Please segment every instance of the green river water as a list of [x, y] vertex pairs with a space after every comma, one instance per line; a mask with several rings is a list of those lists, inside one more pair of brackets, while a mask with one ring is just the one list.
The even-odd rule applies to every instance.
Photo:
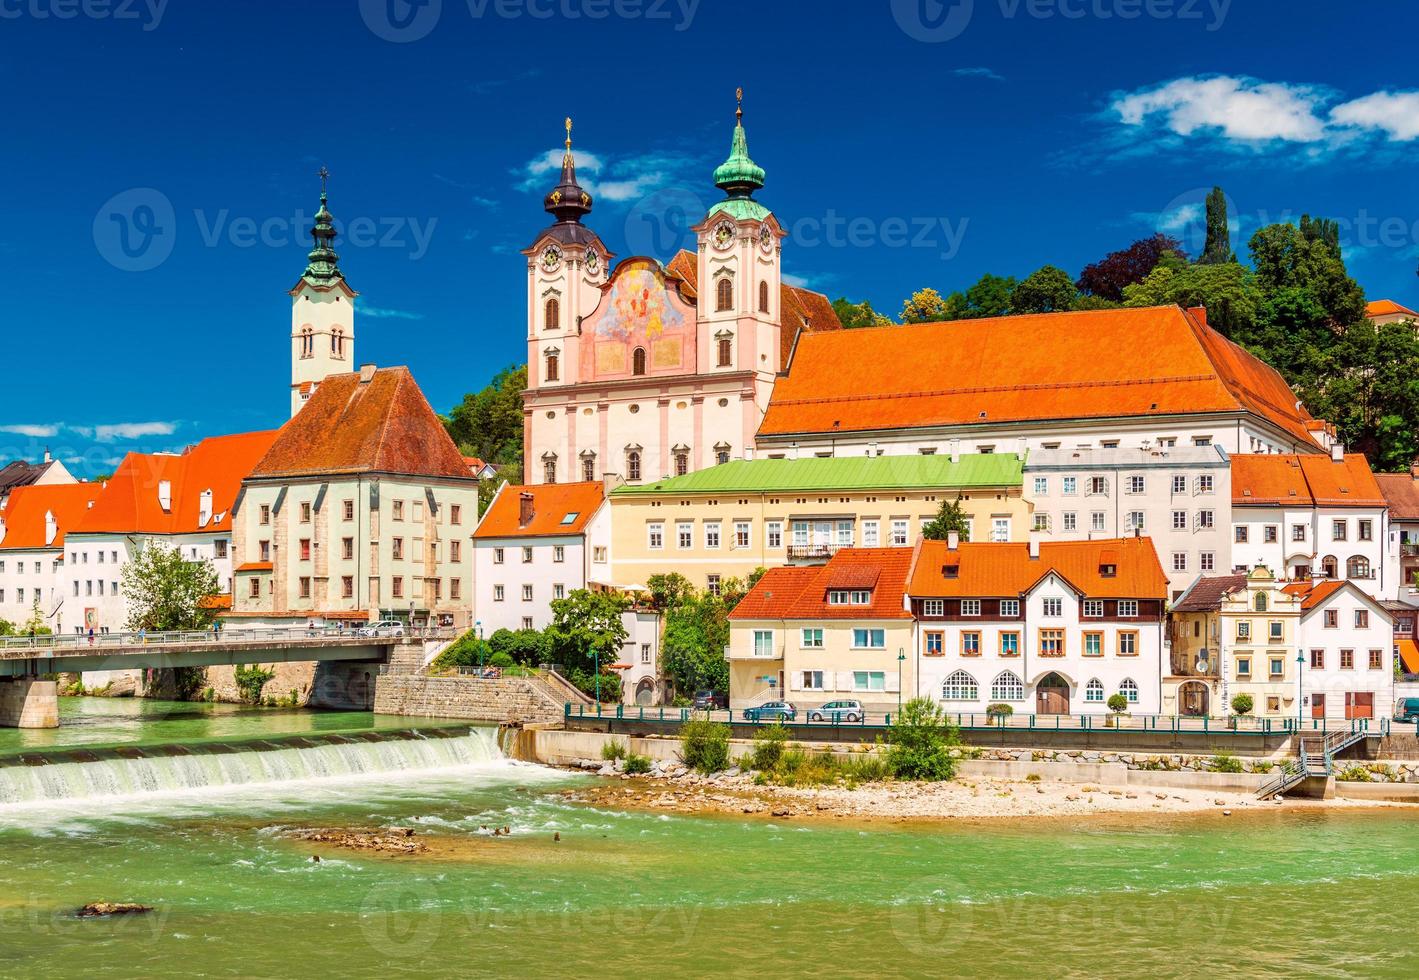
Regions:
[[[1007, 827], [955, 824], [891, 828], [614, 812], [569, 805], [555, 793], [592, 778], [508, 762], [488, 729], [420, 738], [261, 747], [250, 740], [291, 733], [411, 728], [411, 720], [86, 699], [65, 702], [59, 733], [0, 732], [0, 977], [378, 977], [643, 975], [906, 976], [1415, 976], [1419, 969], [1413, 923], [1419, 900], [1419, 824], [1404, 812], [1272, 812], [1232, 817], [1044, 821]], [[437, 858], [377, 856], [318, 849], [280, 836], [283, 827], [378, 827], [394, 823], [469, 845]], [[178, 741], [205, 747], [191, 756], [116, 758], [16, 767], [16, 753], [72, 745], [107, 746]], [[151, 903], [154, 914], [126, 919], [76, 920], [74, 908], [99, 900]], [[479, 828], [505, 825], [512, 834], [493, 839]], [[208, 752], [214, 740], [238, 751]]]

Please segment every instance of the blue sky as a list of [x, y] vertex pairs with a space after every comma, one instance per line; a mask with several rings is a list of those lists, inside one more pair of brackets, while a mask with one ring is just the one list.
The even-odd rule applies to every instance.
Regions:
[[108, 470], [125, 450], [177, 449], [203, 436], [279, 424], [288, 412], [288, 290], [302, 271], [321, 164], [331, 169], [330, 205], [345, 234], [337, 245], [348, 280], [361, 292], [357, 359], [410, 366], [439, 411], [524, 354], [525, 247], [549, 218], [539, 208], [566, 114], [573, 116], [581, 172], [597, 197], [590, 223], [620, 256], [647, 252], [665, 260], [716, 194], [709, 173], [728, 151], [736, 86], [743, 85], [751, 154], [769, 173], [762, 199], [790, 229], [784, 268], [798, 282], [896, 314], [913, 288], [959, 289], [986, 272], [1023, 275], [1048, 262], [1070, 271], [1159, 228], [1199, 249], [1201, 199], [1215, 182], [1230, 195], [1241, 242], [1260, 224], [1315, 212], [1339, 219], [1352, 270], [1371, 296], [1418, 302], [1419, 209], [1411, 157], [1419, 144], [1419, 79], [1384, 40], [1413, 35], [1419, 19], [1410, 3], [1298, 0], [780, 0], [403, 0], [0, 0], [0, 82], [7, 91], [0, 207], [0, 326], [8, 371], [0, 393], [0, 456], [37, 456], [48, 444], [82, 474]]

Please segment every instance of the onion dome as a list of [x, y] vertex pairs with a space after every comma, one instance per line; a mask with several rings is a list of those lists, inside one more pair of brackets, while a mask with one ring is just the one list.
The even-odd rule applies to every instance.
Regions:
[[733, 135], [729, 157], [714, 172], [714, 183], [727, 194], [725, 200], [711, 208], [710, 214], [725, 210], [739, 218], [749, 218], [760, 220], [769, 214], [769, 210], [752, 199], [753, 191], [764, 187], [765, 171], [750, 158], [747, 146], [747, 138], [742, 122], [743, 112], [742, 105], [743, 89], [736, 89], [736, 124]]
[[336, 231], [333, 225], [333, 217], [327, 207], [327, 184], [329, 173], [323, 166], [319, 172], [322, 183], [319, 208], [314, 217], [315, 223], [311, 231], [314, 246], [308, 254], [308, 264], [303, 278], [318, 284], [327, 284], [344, 277], [338, 267], [338, 256], [333, 247]]
[[571, 140], [572, 121], [569, 116], [565, 121], [566, 131], [565, 147], [559, 184], [544, 198], [544, 209], [555, 216], [559, 222], [579, 223], [583, 216], [592, 211], [592, 198], [577, 182]]

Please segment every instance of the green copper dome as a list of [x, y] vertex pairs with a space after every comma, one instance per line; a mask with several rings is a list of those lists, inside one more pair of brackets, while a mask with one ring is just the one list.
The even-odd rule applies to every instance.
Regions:
[[326, 182], [329, 173], [322, 167], [319, 175], [322, 181], [322, 190], [320, 198], [320, 207], [314, 217], [315, 223], [311, 231], [313, 239], [313, 248], [308, 254], [308, 265], [303, 275], [306, 280], [319, 285], [326, 285], [344, 277], [338, 266], [338, 256], [333, 246], [336, 235], [332, 215], [327, 208]]
[[750, 158], [747, 146], [747, 138], [742, 122], [742, 88], [735, 93], [741, 102], [736, 110], [736, 122], [729, 157], [714, 172], [714, 183], [727, 193], [727, 201], [750, 201], [754, 191], [764, 186], [765, 171]]

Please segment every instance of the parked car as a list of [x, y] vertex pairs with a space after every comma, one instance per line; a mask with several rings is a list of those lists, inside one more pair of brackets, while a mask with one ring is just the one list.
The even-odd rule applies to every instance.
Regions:
[[693, 700], [693, 710], [703, 710], [727, 709], [729, 705], [728, 694], [709, 690], [703, 690], [695, 693]]
[[380, 636], [389, 636], [400, 637], [405, 635], [405, 626], [400, 620], [381, 620], [369, 623], [357, 629], [355, 633], [359, 636], [375, 637]]
[[743, 709], [742, 714], [745, 721], [792, 721], [796, 719], [797, 711], [794, 705], [785, 701], [769, 701], [757, 706]]
[[1401, 721], [1411, 721], [1419, 719], [1419, 698], [1401, 698], [1396, 700], [1394, 719]]
[[827, 703], [818, 708], [810, 710], [807, 716], [809, 721], [852, 722], [861, 722], [865, 716], [865, 711], [860, 701], [854, 700], [840, 700]]

